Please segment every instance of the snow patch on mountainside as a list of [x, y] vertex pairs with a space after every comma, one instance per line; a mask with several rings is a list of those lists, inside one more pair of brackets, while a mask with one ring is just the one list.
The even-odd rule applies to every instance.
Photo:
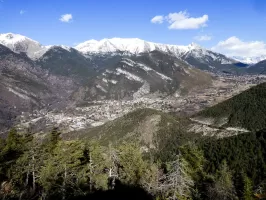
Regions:
[[227, 127], [226, 130], [234, 131], [245, 132], [250, 132], [246, 129], [237, 127]]
[[129, 59], [125, 58], [120, 62], [126, 64], [132, 67], [135, 65], [135, 62]]
[[25, 100], [30, 100], [30, 98], [26, 95], [18, 92], [11, 88], [8, 88], [9, 91], [21, 98]]
[[156, 71], [153, 69], [141, 63], [137, 63], [138, 66], [142, 69], [148, 72], [151, 71], [153, 71], [158, 75], [164, 80], [170, 80], [171, 82], [172, 78], [169, 77]]
[[146, 71], [152, 71], [154, 70], [149, 67], [141, 63], [138, 63], [138, 66], [140, 66], [140, 68]]
[[120, 68], [118, 68], [116, 69], [116, 73], [117, 75], [124, 74], [125, 75], [127, 79], [140, 82], [143, 82], [143, 80], [139, 77], [127, 71]]
[[115, 80], [103, 78], [102, 81], [108, 84], [108, 83], [117, 84], [117, 81]]
[[103, 78], [102, 81], [106, 83], [108, 83], [108, 80], [105, 78]]
[[170, 80], [171, 81], [173, 80], [169, 77], [156, 71], [156, 74], [160, 76], [161, 78], [165, 80]]
[[60, 47], [70, 52], [71, 51], [71, 47], [70, 47], [63, 45], [57, 45]]
[[51, 47], [52, 49], [52, 46], [42, 46], [41, 49], [33, 53], [34, 54], [27, 53], [28, 56], [34, 60], [35, 60], [42, 57]]
[[107, 93], [107, 90], [100, 85], [98, 85], [100, 84], [96, 85], [96, 89], [97, 88], [104, 92], [105, 93]]
[[113, 84], [117, 84], [117, 81], [115, 80], [108, 80]]

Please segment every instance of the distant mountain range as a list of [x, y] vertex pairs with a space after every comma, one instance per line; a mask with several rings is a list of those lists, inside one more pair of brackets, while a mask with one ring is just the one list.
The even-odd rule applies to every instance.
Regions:
[[[171, 53], [179, 57], [184, 57], [192, 54], [195, 56], [210, 55], [215, 60], [217, 59], [211, 54], [215, 52], [208, 50], [203, 48], [197, 44], [193, 43], [187, 46], [176, 45], [155, 43], [143, 40], [136, 38], [110, 38], [112, 39], [93, 40], [89, 40], [79, 44], [75, 47], [77, 50], [85, 54], [98, 53], [105, 53], [116, 52], [120, 51], [127, 52], [134, 54], [153, 51], [154, 50], [159, 50], [164, 52]], [[63, 45], [50, 45], [46, 46], [42, 45], [38, 42], [27, 37], [17, 34], [9, 33], [4, 34], [0, 34], [0, 44], [5, 45], [13, 51], [18, 52], [25, 52], [29, 57], [33, 59], [37, 59], [44, 55], [46, 51], [55, 46], [58, 46], [67, 50], [71, 48]], [[258, 57], [247, 57], [233, 56], [232, 58], [226, 57], [220, 58], [216, 58], [223, 64], [230, 64], [236, 62], [242, 62], [248, 64], [253, 64], [266, 59], [266, 55]]]
[[266, 55], [261, 55], [263, 56], [253, 57], [248, 57], [234, 56], [232, 57], [233, 59], [238, 61], [244, 63], [251, 65], [255, 64], [261, 61], [266, 60]]
[[[74, 48], [61, 45], [42, 46], [40, 43], [29, 38], [18, 34], [6, 33], [8, 34], [0, 34], [0, 43], [10, 49], [10, 53], [16, 57], [20, 57], [24, 56], [34, 69], [42, 70], [51, 76], [58, 77], [63, 77], [72, 81], [75, 85], [79, 85], [77, 91], [72, 95], [76, 98], [84, 100], [101, 99], [110, 99], [133, 98], [134, 95], [160, 92], [166, 94], [176, 94], [187, 92], [196, 86], [202, 86], [205, 84], [211, 84], [211, 77], [202, 71], [217, 73], [231, 73], [236, 75], [247, 74], [266, 73], [266, 67], [265, 62], [261, 62], [257, 65], [249, 66], [245, 64], [221, 54], [205, 49], [194, 43], [187, 46], [170, 45], [154, 43], [134, 38], [119, 38], [105, 39], [98, 41], [94, 40], [90, 40], [80, 44]], [[203, 70], [198, 72], [196, 68]]]
[[77, 102], [84, 102], [92, 100], [114, 99], [118, 100], [125, 99], [135, 99], [147, 95], [165, 96], [170, 95], [182, 95], [196, 88], [212, 84], [212, 77], [205, 72], [201, 71], [175, 55], [157, 50], [135, 54], [123, 51], [86, 54], [74, 48], [62, 46], [43, 46], [39, 43], [21, 35], [11, 34], [0, 34], [0, 40], [3, 45], [0, 46], [0, 88], [1, 96], [0, 111], [2, 127], [8, 127], [13, 124], [17, 117], [24, 112], [32, 112], [35, 110], [48, 109], [65, 109]]
[[165, 97], [169, 96], [178, 97], [189, 93], [194, 90], [204, 88], [213, 84], [214, 77], [207, 72], [216, 74], [229, 73], [234, 75], [251, 74], [266, 74], [266, 65], [263, 61], [251, 66], [215, 52], [205, 49], [194, 43], [187, 46], [170, 45], [153, 43], [138, 39], [124, 39], [118, 38], [98, 40], [90, 40], [80, 44], [73, 48], [61, 45], [42, 46], [39, 42], [18, 34], [6, 33], [8, 34], [0, 34], [0, 90], [1, 94], [0, 111], [2, 118], [2, 124], [6, 124], [7, 119], [12, 124], [14, 118], [23, 112], [38, 109], [65, 109], [79, 103], [84, 103], [96, 100], [132, 100], [144, 97]]
[[78, 50], [82, 54], [87, 58], [94, 59], [95, 56], [115, 55], [123, 53], [123, 55], [127, 54], [136, 55], [134, 54], [145, 53], [150, 52], [155, 50], [164, 52], [175, 56], [187, 62], [192, 65], [196, 66], [197, 68], [209, 71], [235, 71], [235, 65], [239, 62], [233, 59], [212, 51], [205, 49], [194, 43], [187, 46], [172, 45], [155, 43], [146, 41], [140, 39], [134, 38], [119, 38], [105, 39], [98, 41], [94, 40], [90, 40], [80, 44], [73, 48], [61, 45], [56, 45], [44, 46], [40, 44], [40, 43], [29, 38], [18, 34], [6, 33], [8, 34], [0, 34], [0, 43], [9, 48], [13, 51], [19, 53], [26, 53], [28, 57], [33, 60], [46, 59], [47, 57], [46, 53], [56, 48], [60, 48], [66, 51], [71, 52], [75, 52], [74, 49]]

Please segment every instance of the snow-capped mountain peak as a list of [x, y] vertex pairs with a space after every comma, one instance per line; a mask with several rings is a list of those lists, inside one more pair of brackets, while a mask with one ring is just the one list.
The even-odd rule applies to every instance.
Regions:
[[[137, 38], [119, 38], [115, 37], [110, 39], [106, 38], [99, 40], [89, 40], [82, 43], [78, 45], [74, 48], [84, 54], [112, 53], [119, 52], [126, 52], [136, 54], [158, 50], [163, 52], [170, 53], [180, 58], [185, 60], [194, 58], [201, 63], [205, 63], [207, 65], [213, 65], [212, 62], [217, 62], [220, 64], [229, 64], [237, 61], [217, 53], [211, 51], [206, 49], [195, 43], [192, 43], [188, 45], [179, 45], [156, 43], [147, 41]], [[0, 43], [9, 48], [13, 51], [19, 53], [23, 52], [27, 54], [30, 58], [34, 60], [38, 59], [44, 55], [48, 50], [54, 47], [60, 47], [70, 52], [71, 47], [60, 45], [43, 46], [39, 42], [18, 34], [7, 33], [5, 34], [0, 34]]]
[[72, 48], [64, 45], [54, 45], [44, 46], [40, 44], [40, 43], [25, 36], [17, 34], [10, 33], [6, 33], [4, 34], [0, 34], [0, 44], [1, 44], [7, 47], [13, 51], [17, 53], [26, 53], [30, 58], [34, 59], [34, 60], [39, 58], [43, 55], [50, 49], [54, 47], [60, 47], [68, 51]]
[[44, 50], [47, 49], [38, 42], [27, 37], [17, 34], [9, 33], [5, 33], [7, 34], [0, 34], [0, 44], [1, 44], [7, 47], [13, 51], [19, 53], [23, 52], [27, 54], [30, 58], [34, 58], [38, 55], [43, 53], [40, 52], [46, 51]]
[[22, 42], [28, 40], [33, 42], [37, 44], [39, 44], [38, 42], [31, 39], [25, 36], [19, 35], [21, 34], [6, 33], [4, 34], [0, 34], [0, 41], [1, 43], [10, 44], [14, 44], [18, 42]]
[[87, 54], [94, 53], [104, 53], [120, 51], [126, 51], [134, 54], [137, 53], [150, 52], [154, 50], [159, 50], [165, 52], [170, 52], [179, 57], [193, 50], [200, 51], [206, 51], [206, 49], [195, 43], [192, 43], [186, 46], [157, 43], [147, 41], [139, 39], [140, 38], [113, 38], [109, 39], [105, 38], [106, 39], [98, 40], [89, 40], [82, 43], [76, 46], [75, 48], [83, 53]]
[[119, 51], [127, 51], [131, 53], [139, 53], [148, 51], [155, 50], [155, 46], [154, 43], [148, 42], [145, 41], [137, 38], [114, 38], [108, 39], [106, 38], [98, 41], [96, 40], [89, 40], [76, 46], [75, 48], [80, 51], [84, 53], [103, 53]]
[[257, 63], [263, 60], [266, 60], [266, 55], [260, 55], [262, 56], [253, 57], [249, 57], [233, 56], [232, 58], [240, 62], [252, 65]]
[[134, 54], [138, 53], [149, 52], [156, 50], [162, 51], [163, 52], [170, 53], [184, 60], [189, 59], [191, 60], [192, 58], [198, 60], [196, 62], [205, 63], [207, 67], [214, 65], [214, 63], [222, 64], [231, 64], [236, 62], [236, 61], [221, 54], [216, 53], [208, 50], [195, 43], [192, 43], [186, 46], [182, 45], [176, 45], [156, 43], [143, 40], [136, 38], [113, 38], [109, 39], [103, 39], [98, 41], [96, 40], [90, 40], [80, 44], [75, 47], [78, 50], [85, 54], [106, 53], [121, 51], [126, 51]]

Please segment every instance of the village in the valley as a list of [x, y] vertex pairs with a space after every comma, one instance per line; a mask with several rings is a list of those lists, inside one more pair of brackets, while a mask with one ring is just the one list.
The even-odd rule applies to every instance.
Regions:
[[206, 88], [201, 90], [195, 90], [184, 96], [176, 95], [160, 97], [157, 95], [151, 94], [147, 94], [143, 96], [139, 96], [131, 100], [105, 100], [88, 102], [88, 106], [81, 106], [67, 109], [63, 111], [57, 110], [48, 111], [46, 110], [36, 111], [30, 114], [29, 113], [25, 113], [18, 119], [20, 122], [18, 127], [22, 129], [34, 127], [36, 130], [45, 128], [42, 126], [50, 127], [59, 126], [63, 132], [69, 132], [79, 130], [85, 128], [99, 126], [111, 120], [113, 120], [124, 115], [125, 114], [138, 108], [151, 108], [183, 115], [195, 113], [208, 106], [214, 105], [235, 95], [253, 86], [266, 81], [266, 75], [260, 75], [252, 76], [254, 75], [235, 76], [228, 74], [211, 74], [214, 78], [213, 84]]

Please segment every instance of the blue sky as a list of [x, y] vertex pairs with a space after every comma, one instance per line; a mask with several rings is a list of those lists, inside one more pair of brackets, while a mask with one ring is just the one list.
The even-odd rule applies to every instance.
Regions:
[[[248, 52], [247, 55], [259, 54], [266, 49], [264, 41], [266, 41], [266, 0], [173, 0], [158, 0], [154, 1], [146, 0], [136, 0], [132, 1], [120, 0], [43, 0], [0, 0], [0, 33], [12, 32], [24, 35], [38, 41], [44, 45], [55, 44], [73, 45], [90, 39], [98, 39], [117, 37], [122, 37], [139, 38], [150, 41], [164, 43], [186, 45], [192, 42], [196, 42], [205, 47], [214, 49], [222, 52], [225, 48], [229, 49], [240, 48], [241, 55], [241, 48], [249, 47], [260, 48], [260, 52]], [[197, 19], [207, 15], [205, 22], [193, 27], [181, 27], [178, 25], [176, 29], [168, 29], [171, 25], [169, 15], [171, 13], [181, 13], [187, 12], [184, 17]], [[63, 22], [58, 19], [65, 14], [71, 14], [72, 18], [69, 22]], [[163, 23], [151, 23], [151, 19], [156, 16], [163, 16]], [[204, 41], [198, 41], [198, 39], [207, 39]], [[179, 17], [174, 20], [178, 21]], [[231, 45], [239, 45], [236, 47]]]

